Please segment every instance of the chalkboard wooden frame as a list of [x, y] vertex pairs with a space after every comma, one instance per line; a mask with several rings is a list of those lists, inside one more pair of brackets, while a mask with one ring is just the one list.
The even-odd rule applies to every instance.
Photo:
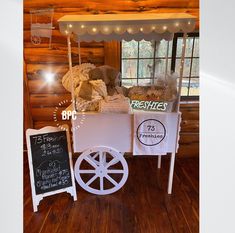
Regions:
[[32, 195], [33, 207], [33, 211], [36, 212], [38, 211], [38, 206], [40, 202], [44, 197], [52, 195], [59, 193], [64, 192], [70, 193], [74, 200], [75, 201], [77, 200], [77, 196], [75, 183], [72, 159], [72, 152], [70, 138], [69, 130], [69, 126], [67, 125], [63, 125], [62, 128], [67, 129], [66, 131], [67, 143], [68, 147], [69, 161], [70, 170], [71, 174], [72, 186], [71, 186], [53, 191], [48, 192], [40, 194], [36, 194], [35, 182], [34, 175], [33, 165], [32, 156], [31, 144], [30, 140], [30, 136], [35, 135], [47, 133], [51, 133], [55, 132], [64, 131], [56, 127], [48, 126], [38, 130], [34, 129], [27, 129], [26, 132], [26, 137], [28, 153], [28, 159], [30, 174], [30, 178]]

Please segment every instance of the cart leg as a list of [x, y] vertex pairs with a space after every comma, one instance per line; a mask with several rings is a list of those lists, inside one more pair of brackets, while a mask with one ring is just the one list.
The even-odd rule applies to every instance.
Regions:
[[158, 158], [158, 169], [162, 168], [161, 167], [161, 155], [159, 155]]
[[175, 155], [175, 153], [171, 153], [170, 169], [169, 170], [168, 186], [168, 194], [171, 194], [172, 192], [173, 177], [174, 171]]

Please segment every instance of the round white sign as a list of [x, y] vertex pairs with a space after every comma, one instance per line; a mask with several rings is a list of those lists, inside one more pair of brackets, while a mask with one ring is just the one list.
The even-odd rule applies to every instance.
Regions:
[[137, 137], [140, 143], [146, 146], [155, 146], [162, 142], [166, 135], [166, 129], [164, 125], [158, 120], [154, 119], [147, 119], [140, 123], [137, 129]]

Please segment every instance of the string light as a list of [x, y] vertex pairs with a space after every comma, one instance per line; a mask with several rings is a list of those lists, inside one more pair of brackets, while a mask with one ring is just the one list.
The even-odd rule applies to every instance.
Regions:
[[178, 22], [174, 24], [176, 25], [174, 26], [177, 26], [178, 28], [179, 24]]
[[117, 26], [116, 31], [120, 31], [120, 27], [118, 27]]
[[85, 25], [81, 25], [81, 28], [85, 28]]
[[189, 26], [191, 23], [189, 20], [188, 22]]
[[68, 27], [71, 28], [73, 27], [72, 24], [69, 24]]
[[68, 32], [69, 31], [65, 30], [65, 34], [68, 34]]
[[167, 26], [163, 26], [163, 29], [166, 30], [167, 28]]
[[142, 26], [140, 29], [141, 33], [143, 30]]
[[128, 31], [129, 33], [132, 32], [132, 28], [128, 28]]
[[96, 28], [92, 28], [92, 31], [95, 32], [98, 30]]
[[109, 30], [106, 26], [104, 29], [105, 33], [106, 32]]
[[157, 28], [154, 26], [153, 25], [152, 30], [155, 30]]

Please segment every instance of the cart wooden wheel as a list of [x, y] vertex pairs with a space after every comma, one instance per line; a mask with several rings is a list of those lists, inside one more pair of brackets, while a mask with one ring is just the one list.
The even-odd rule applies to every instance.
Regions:
[[77, 160], [75, 164], [75, 176], [77, 181], [82, 188], [91, 193], [99, 195], [104, 195], [113, 193], [120, 189], [125, 183], [128, 177], [128, 166], [123, 154], [112, 148], [108, 147], [101, 146], [97, 146], [87, 150], [82, 153]]
[[38, 36], [33, 35], [32, 37], [31, 35], [31, 42], [35, 45], [37, 45], [41, 43], [41, 38]]

